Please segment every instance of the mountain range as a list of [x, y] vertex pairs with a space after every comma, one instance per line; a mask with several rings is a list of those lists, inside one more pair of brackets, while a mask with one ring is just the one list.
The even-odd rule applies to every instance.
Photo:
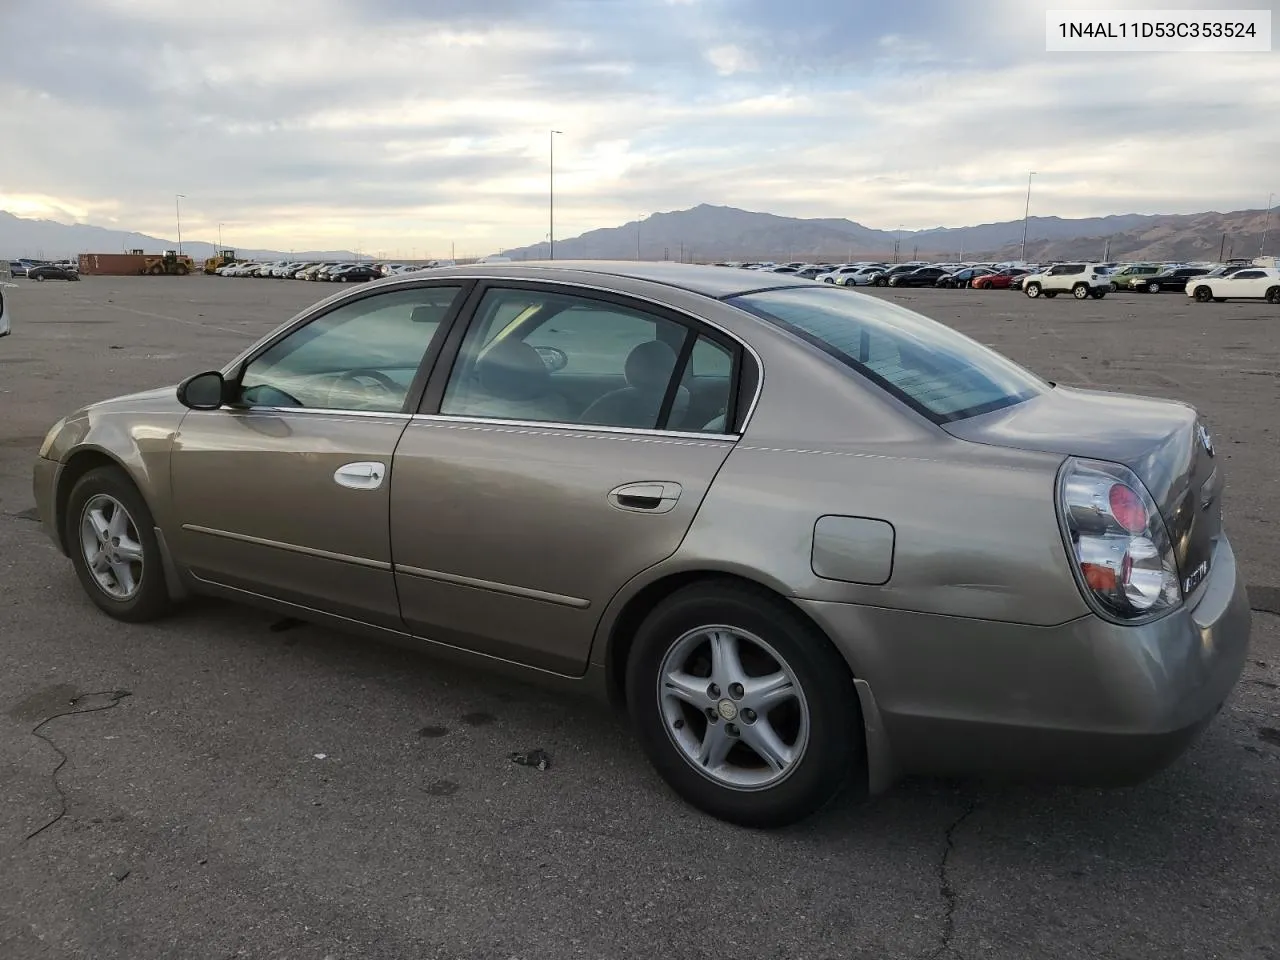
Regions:
[[[1023, 220], [900, 232], [874, 229], [848, 219], [788, 217], [703, 203], [690, 209], [659, 213], [615, 227], [602, 228], [556, 242], [554, 253], [560, 259], [776, 260], [837, 261], [861, 259], [1017, 259], [1021, 253]], [[1091, 218], [1031, 217], [1027, 223], [1027, 260], [1098, 259], [1161, 260], [1212, 260], [1224, 256], [1258, 256], [1267, 237], [1271, 254], [1280, 246], [1280, 217], [1272, 218], [1263, 210], [1177, 215], [1125, 214]], [[138, 249], [154, 254], [179, 246], [173, 240], [90, 225], [21, 218], [0, 210], [0, 257], [62, 258], [90, 252], [109, 253]], [[348, 260], [357, 256], [350, 250], [279, 250], [238, 249], [239, 256], [262, 259]], [[513, 259], [542, 259], [551, 254], [547, 242], [501, 251]], [[185, 242], [182, 251], [200, 260], [216, 252], [212, 243]]]
[[[897, 258], [1016, 259], [1021, 255], [1023, 220], [901, 232], [873, 229], [848, 219], [787, 217], [704, 203], [688, 210], [660, 213], [616, 227], [593, 230], [555, 243], [555, 256], [565, 259], [618, 259], [832, 261]], [[1127, 214], [1090, 218], [1031, 217], [1027, 224], [1027, 260], [1094, 259], [1175, 260], [1215, 259], [1222, 255], [1257, 256], [1267, 227], [1267, 211], [1255, 210], [1226, 213], [1211, 212], [1185, 215]], [[549, 255], [547, 242], [502, 251], [513, 259], [541, 259]], [[1280, 217], [1268, 236], [1280, 242]]]
[[[74, 258], [81, 253], [120, 253], [139, 248], [147, 253], [158, 253], [179, 247], [176, 241], [133, 232], [122, 231], [86, 224], [65, 224], [50, 220], [22, 218], [0, 210], [0, 258], [30, 257], [40, 259]], [[292, 251], [293, 259], [334, 260], [351, 260], [356, 256], [352, 251], [299, 251]], [[214, 255], [217, 248], [211, 243], [185, 241], [181, 251], [199, 261]], [[290, 256], [290, 251], [237, 249], [240, 256], [256, 259], [277, 259]]]

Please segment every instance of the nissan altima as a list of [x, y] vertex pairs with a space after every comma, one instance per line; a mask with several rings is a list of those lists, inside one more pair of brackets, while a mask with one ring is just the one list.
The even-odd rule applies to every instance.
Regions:
[[653, 767], [690, 804], [735, 823], [769, 828], [803, 819], [849, 787], [875, 795], [904, 774], [995, 774], [1101, 783], [1139, 780], [1174, 761], [1210, 721], [1238, 681], [1249, 644], [1250, 610], [1220, 514], [1225, 475], [1204, 418], [1185, 403], [1055, 385], [944, 325], [885, 300], [786, 275], [674, 264], [558, 262], [451, 267], [348, 288], [300, 314], [226, 364], [169, 386], [85, 406], [51, 427], [34, 464], [34, 488], [42, 523], [96, 606], [119, 621], [155, 620], [191, 594], [216, 595], [611, 699], [625, 710]]

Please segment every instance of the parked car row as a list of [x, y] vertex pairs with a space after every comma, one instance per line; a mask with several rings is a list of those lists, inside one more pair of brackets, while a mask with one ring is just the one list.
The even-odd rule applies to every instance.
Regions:
[[12, 278], [20, 277], [40, 281], [50, 279], [79, 281], [78, 263], [70, 260], [60, 261], [42, 261], [21, 259], [8, 261], [9, 274]]
[[247, 277], [337, 282], [363, 282], [437, 267], [454, 265], [452, 261], [431, 261], [425, 264], [340, 261], [275, 261], [271, 262], [241, 261], [219, 267], [214, 271], [217, 275], [229, 277]]
[[934, 288], [1019, 291], [1031, 298], [1051, 299], [1065, 292], [1077, 299], [1102, 299], [1110, 292], [1183, 292], [1201, 302], [1221, 302], [1228, 299], [1260, 299], [1280, 304], [1280, 271], [1274, 258], [1265, 257], [1254, 260], [1233, 261], [1223, 264], [1055, 262], [1041, 265], [1004, 263], [972, 264], [909, 262], [891, 265], [880, 263], [813, 264], [800, 262], [784, 264], [724, 262], [718, 265], [796, 276], [842, 286], [866, 285], [901, 288]]

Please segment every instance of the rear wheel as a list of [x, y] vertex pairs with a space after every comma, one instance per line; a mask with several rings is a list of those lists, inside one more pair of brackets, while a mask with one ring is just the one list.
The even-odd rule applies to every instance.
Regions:
[[629, 658], [626, 682], [629, 711], [646, 754], [669, 785], [689, 803], [713, 815], [744, 826], [779, 827], [801, 820], [831, 801], [863, 766], [864, 738], [858, 701], [845, 663], [830, 642], [783, 601], [765, 592], [734, 584], [705, 583], [679, 590], [653, 610], [638, 632]]
[[1109, 291], [1105, 288], [1100, 288], [1092, 291], [1091, 295], [1095, 299], [1103, 299]]
[[1027, 297], [1034, 299], [1039, 297], [1041, 293], [1041, 284], [1032, 282], [1034, 283], [1025, 284], [1024, 291]]
[[1086, 284], [1080, 283], [1082, 284], [1076, 284], [1072, 289], [1072, 294], [1076, 299], [1081, 300], [1088, 298], [1090, 295], [1090, 290]]
[[1265, 295], [1266, 302], [1273, 304], [1280, 304], [1280, 286], [1270, 288]]
[[1146, 292], [1151, 293], [1159, 293], [1162, 286], [1158, 283], [1153, 282], [1146, 285]]
[[101, 467], [90, 471], [78, 480], [71, 491], [63, 520], [65, 539], [75, 570], [89, 598], [107, 614], [122, 621], [143, 622], [162, 616], [171, 606], [151, 512], [129, 477], [118, 467]]

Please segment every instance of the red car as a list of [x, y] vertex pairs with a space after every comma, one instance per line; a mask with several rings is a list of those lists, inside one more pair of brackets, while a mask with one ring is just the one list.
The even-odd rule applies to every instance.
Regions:
[[975, 289], [1009, 289], [1013, 280], [1021, 276], [1027, 275], [1029, 271], [1022, 269], [1007, 269], [991, 274], [974, 278], [971, 285]]

